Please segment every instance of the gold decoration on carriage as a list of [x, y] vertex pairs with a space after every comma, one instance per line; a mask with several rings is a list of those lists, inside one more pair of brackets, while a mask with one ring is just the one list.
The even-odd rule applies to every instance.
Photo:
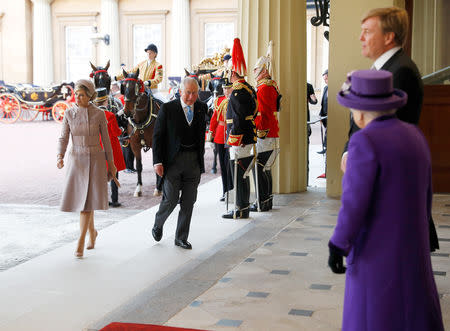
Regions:
[[48, 93], [46, 91], [44, 94], [45, 99], [46, 98], [48, 97]]
[[25, 92], [22, 92], [22, 98], [25, 98], [26, 95]]
[[35, 92], [33, 92], [30, 97], [33, 101], [36, 101], [38, 98], [38, 94]]

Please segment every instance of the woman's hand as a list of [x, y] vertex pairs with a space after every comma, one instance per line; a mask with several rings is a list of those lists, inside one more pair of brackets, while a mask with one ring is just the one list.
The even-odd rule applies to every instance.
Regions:
[[112, 180], [116, 175], [117, 171], [117, 169], [114, 164], [109, 164], [108, 167], [108, 181]]
[[57, 167], [58, 169], [62, 169], [64, 166], [64, 161], [62, 156], [60, 155], [58, 155], [57, 158]]

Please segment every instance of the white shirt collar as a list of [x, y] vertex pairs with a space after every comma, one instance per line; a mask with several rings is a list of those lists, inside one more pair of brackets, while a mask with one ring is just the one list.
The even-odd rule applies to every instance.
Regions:
[[390, 49], [384, 53], [378, 58], [375, 61], [373, 65], [373, 68], [374, 66], [376, 70], [380, 70], [383, 66], [397, 51], [401, 49], [401, 47], [399, 46], [397, 46]]
[[[180, 99], [181, 105], [184, 111], [186, 112], [187, 110], [187, 104], [184, 103], [181, 97]], [[193, 104], [191, 107], [191, 110], [193, 110], [194, 106]]]

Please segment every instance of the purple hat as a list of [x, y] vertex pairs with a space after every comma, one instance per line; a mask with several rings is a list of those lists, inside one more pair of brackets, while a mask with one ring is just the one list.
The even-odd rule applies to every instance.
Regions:
[[343, 106], [357, 110], [374, 111], [379, 111], [396, 109], [405, 105], [407, 101], [407, 94], [401, 90], [393, 88], [393, 82], [392, 73], [384, 70], [360, 70], [349, 73], [347, 81], [343, 85], [341, 90], [337, 95], [338, 102]]

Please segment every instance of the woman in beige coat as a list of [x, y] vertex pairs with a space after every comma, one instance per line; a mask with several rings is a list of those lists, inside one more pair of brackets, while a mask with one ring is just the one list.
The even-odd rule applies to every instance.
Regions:
[[[75, 84], [75, 91], [76, 105], [66, 111], [62, 125], [61, 134], [58, 141], [57, 156], [57, 166], [60, 170], [64, 165], [64, 158], [70, 135], [72, 139], [72, 147], [68, 154], [68, 166], [61, 204], [61, 210], [68, 212], [80, 212], [80, 236], [75, 256], [79, 258], [83, 258], [83, 253], [86, 234], [88, 230], [90, 239], [86, 249], [94, 249], [97, 233], [94, 226], [94, 210], [108, 210], [108, 191], [107, 182], [116, 174], [116, 168], [114, 164], [112, 150], [107, 128], [107, 122], [104, 112], [91, 103], [96, 94], [94, 85], [91, 81], [82, 79]], [[104, 147], [103, 151], [100, 145], [100, 138]]]

